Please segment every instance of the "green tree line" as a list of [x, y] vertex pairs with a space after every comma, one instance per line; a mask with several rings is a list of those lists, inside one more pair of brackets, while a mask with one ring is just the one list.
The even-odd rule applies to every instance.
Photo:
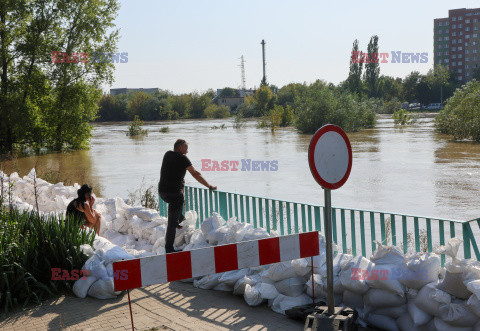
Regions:
[[187, 94], [175, 95], [166, 91], [161, 91], [149, 94], [142, 91], [116, 95], [104, 94], [99, 101], [99, 111], [96, 121], [131, 121], [137, 116], [142, 120], [147, 121], [185, 119], [188, 118], [221, 118], [230, 116], [230, 109], [225, 106], [218, 106], [214, 101], [215, 94], [212, 89], [202, 93], [195, 92]]

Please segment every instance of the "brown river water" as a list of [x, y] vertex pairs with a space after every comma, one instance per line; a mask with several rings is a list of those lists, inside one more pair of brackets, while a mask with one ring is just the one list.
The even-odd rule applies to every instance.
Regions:
[[[189, 120], [145, 123], [144, 128], [149, 130], [149, 135], [141, 138], [131, 138], [125, 135], [129, 123], [103, 123], [95, 125], [90, 149], [71, 153], [57, 153], [2, 162], [6, 171], [18, 171], [23, 176], [36, 165], [40, 175], [51, 181], [62, 181], [67, 184], [89, 182], [97, 195], [106, 197], [125, 196], [141, 187], [142, 181], [148, 186], [153, 185], [156, 189], [163, 154], [172, 148], [176, 138], [185, 138], [189, 143], [189, 158], [198, 170], [202, 170], [202, 159], [206, 159], [219, 162], [228, 161], [228, 165], [238, 163], [236, 171], [211, 171], [202, 171], [206, 179], [220, 190], [265, 197], [323, 205], [323, 191], [311, 175], [307, 161], [307, 150], [312, 135], [299, 134], [292, 128], [282, 128], [273, 133], [268, 129], [256, 129], [256, 120], [249, 120], [244, 128], [233, 129], [232, 120]], [[332, 202], [335, 206], [459, 220], [469, 220], [480, 216], [480, 144], [468, 142], [451, 142], [450, 137], [434, 132], [434, 118], [420, 118], [417, 123], [406, 127], [395, 126], [390, 116], [379, 116], [376, 128], [348, 134], [353, 148], [353, 168], [349, 179], [343, 187], [332, 192]], [[276, 161], [265, 170], [255, 171], [246, 169], [242, 164], [250, 161]], [[187, 173], [186, 184], [200, 185]], [[226, 123], [226, 129], [211, 129], [214, 125], [218, 126]], [[169, 133], [160, 133], [162, 126], [169, 126]]]

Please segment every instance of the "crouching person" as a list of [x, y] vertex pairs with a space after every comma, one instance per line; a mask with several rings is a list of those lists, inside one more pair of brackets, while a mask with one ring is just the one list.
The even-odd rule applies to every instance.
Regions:
[[84, 226], [94, 229], [98, 236], [100, 230], [101, 222], [101, 215], [93, 207], [95, 200], [92, 194], [93, 190], [91, 186], [87, 184], [83, 184], [77, 192], [78, 196], [77, 198], [71, 201], [67, 207], [66, 213], [67, 217], [73, 217], [77, 219], [80, 219]]

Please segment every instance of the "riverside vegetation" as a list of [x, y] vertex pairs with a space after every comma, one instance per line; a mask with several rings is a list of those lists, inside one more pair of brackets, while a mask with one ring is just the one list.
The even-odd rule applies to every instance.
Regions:
[[82, 244], [93, 244], [95, 233], [82, 228], [82, 224], [74, 219], [66, 219], [42, 215], [36, 210], [20, 212], [11, 205], [13, 183], [5, 183], [2, 176], [0, 202], [0, 275], [0, 305], [1, 313], [5, 314], [16, 308], [26, 307], [30, 304], [37, 304], [46, 299], [70, 292], [75, 280], [66, 280], [58, 281], [52, 280], [52, 268], [58, 268], [69, 271], [81, 269], [88, 257], [79, 249]]

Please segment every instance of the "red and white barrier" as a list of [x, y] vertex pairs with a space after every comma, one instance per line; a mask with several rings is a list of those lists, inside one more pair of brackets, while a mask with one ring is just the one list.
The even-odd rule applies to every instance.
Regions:
[[126, 290], [156, 284], [240, 269], [265, 265], [319, 255], [319, 239], [318, 232], [304, 233], [231, 244], [161, 255], [152, 256], [136, 259], [113, 262], [115, 291]]

